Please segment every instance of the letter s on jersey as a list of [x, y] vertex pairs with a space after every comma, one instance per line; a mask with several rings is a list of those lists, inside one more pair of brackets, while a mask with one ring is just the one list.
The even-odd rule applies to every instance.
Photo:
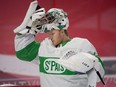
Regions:
[[44, 62], [44, 70], [48, 73], [57, 73], [55, 74], [59, 73], [63, 73], [66, 69], [62, 66], [54, 61], [58, 60], [56, 59], [46, 59]]

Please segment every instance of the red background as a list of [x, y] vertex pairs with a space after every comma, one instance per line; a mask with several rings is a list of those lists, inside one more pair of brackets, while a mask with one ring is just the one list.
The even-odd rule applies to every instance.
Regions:
[[[47, 10], [53, 7], [61, 8], [65, 10], [68, 14], [70, 21], [70, 28], [69, 26], [70, 37], [85, 37], [89, 39], [93, 44], [96, 48], [100, 56], [115, 56], [116, 54], [116, 12], [116, 1], [114, 0], [38, 0], [39, 4]], [[15, 34], [13, 33], [13, 29], [15, 29], [22, 21], [24, 17], [29, 5], [32, 0], [0, 0], [0, 53], [3, 54], [15, 54], [14, 49], [14, 38]], [[40, 42], [46, 36], [45, 34], [41, 34], [37, 36], [37, 38]]]

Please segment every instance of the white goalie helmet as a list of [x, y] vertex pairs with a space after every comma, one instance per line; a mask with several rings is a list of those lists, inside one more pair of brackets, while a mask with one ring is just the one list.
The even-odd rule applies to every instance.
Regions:
[[56, 8], [52, 8], [49, 10], [48, 11], [46, 14], [46, 16], [48, 19], [49, 20], [53, 21], [51, 25], [51, 30], [52, 28], [57, 29], [62, 29], [67, 30], [69, 26], [69, 21], [67, 15], [68, 14], [61, 9]]
[[69, 21], [67, 15], [68, 14], [61, 9], [56, 8], [52, 8], [45, 13], [45, 9], [43, 8], [40, 9], [35, 13], [32, 15], [32, 22], [33, 20], [32, 25], [32, 30], [33, 30], [40, 33], [44, 33], [49, 31], [53, 29], [58, 29], [58, 30], [62, 29], [67, 30], [69, 26]]

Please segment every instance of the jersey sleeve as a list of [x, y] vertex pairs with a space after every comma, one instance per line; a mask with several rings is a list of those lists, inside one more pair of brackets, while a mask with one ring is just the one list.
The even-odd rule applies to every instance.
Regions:
[[40, 46], [40, 42], [35, 41], [34, 35], [30, 34], [26, 34], [24, 35], [16, 35], [15, 38], [15, 49], [17, 58], [19, 58], [21, 60], [27, 61], [31, 61], [36, 58], [38, 54], [38, 50]]
[[95, 47], [94, 47], [92, 43], [89, 42], [89, 40], [85, 39], [82, 44], [82, 52], [89, 53], [92, 55], [94, 55], [98, 60], [103, 68], [104, 70], [104, 64], [100, 57], [99, 56], [97, 52]]

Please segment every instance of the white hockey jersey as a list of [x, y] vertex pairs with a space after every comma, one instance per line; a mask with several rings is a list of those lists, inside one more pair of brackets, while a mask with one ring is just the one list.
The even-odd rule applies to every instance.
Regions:
[[[29, 54], [32, 55], [36, 55], [33, 57], [38, 57], [40, 63], [39, 64], [40, 74], [41, 72], [40, 79], [41, 87], [87, 87], [88, 80], [87, 79], [87, 75], [86, 73], [78, 72], [71, 71], [67, 69], [56, 62], [60, 59], [58, 58], [62, 57], [66, 52], [70, 52], [70, 55], [81, 52], [85, 52], [93, 54], [97, 53], [94, 47], [87, 39], [81, 38], [74, 38], [69, 41], [63, 46], [62, 44], [58, 47], [57, 48], [53, 46], [51, 40], [47, 38], [39, 44], [39, 46], [35, 46], [34, 48], [40, 50], [35, 50], [39, 53], [37, 55], [36, 51], [35, 54], [33, 54], [34, 50]], [[15, 39], [15, 47], [17, 55], [25, 53], [25, 56], [27, 53], [23, 51], [25, 51], [24, 49], [27, 49], [34, 46], [34, 37], [31, 35], [26, 35], [22, 37], [17, 36]], [[29, 58], [25, 59], [24, 57], [24, 59], [19, 56], [18, 57], [23, 60], [30, 61], [34, 59], [34, 58], [30, 60]], [[33, 46], [31, 45], [33, 42]], [[25, 50], [27, 51], [27, 52], [29, 51]], [[23, 52], [21, 52], [22, 50]], [[21, 42], [22, 41], [24, 42]]]
[[87, 87], [87, 75], [85, 73], [77, 72], [73, 72], [58, 64], [57, 62], [61, 56], [62, 57], [66, 52], [70, 52], [70, 54], [78, 53], [81, 52], [85, 52], [92, 53], [96, 52], [96, 51], [92, 44], [86, 39], [78, 38], [74, 38], [65, 45], [63, 47], [62, 45], [58, 47], [57, 48], [53, 46], [51, 40], [47, 39], [44, 40], [41, 44], [40, 49], [39, 47], [39, 51], [38, 55], [39, 53], [40, 64], [41, 80], [41, 86], [44, 87]]

